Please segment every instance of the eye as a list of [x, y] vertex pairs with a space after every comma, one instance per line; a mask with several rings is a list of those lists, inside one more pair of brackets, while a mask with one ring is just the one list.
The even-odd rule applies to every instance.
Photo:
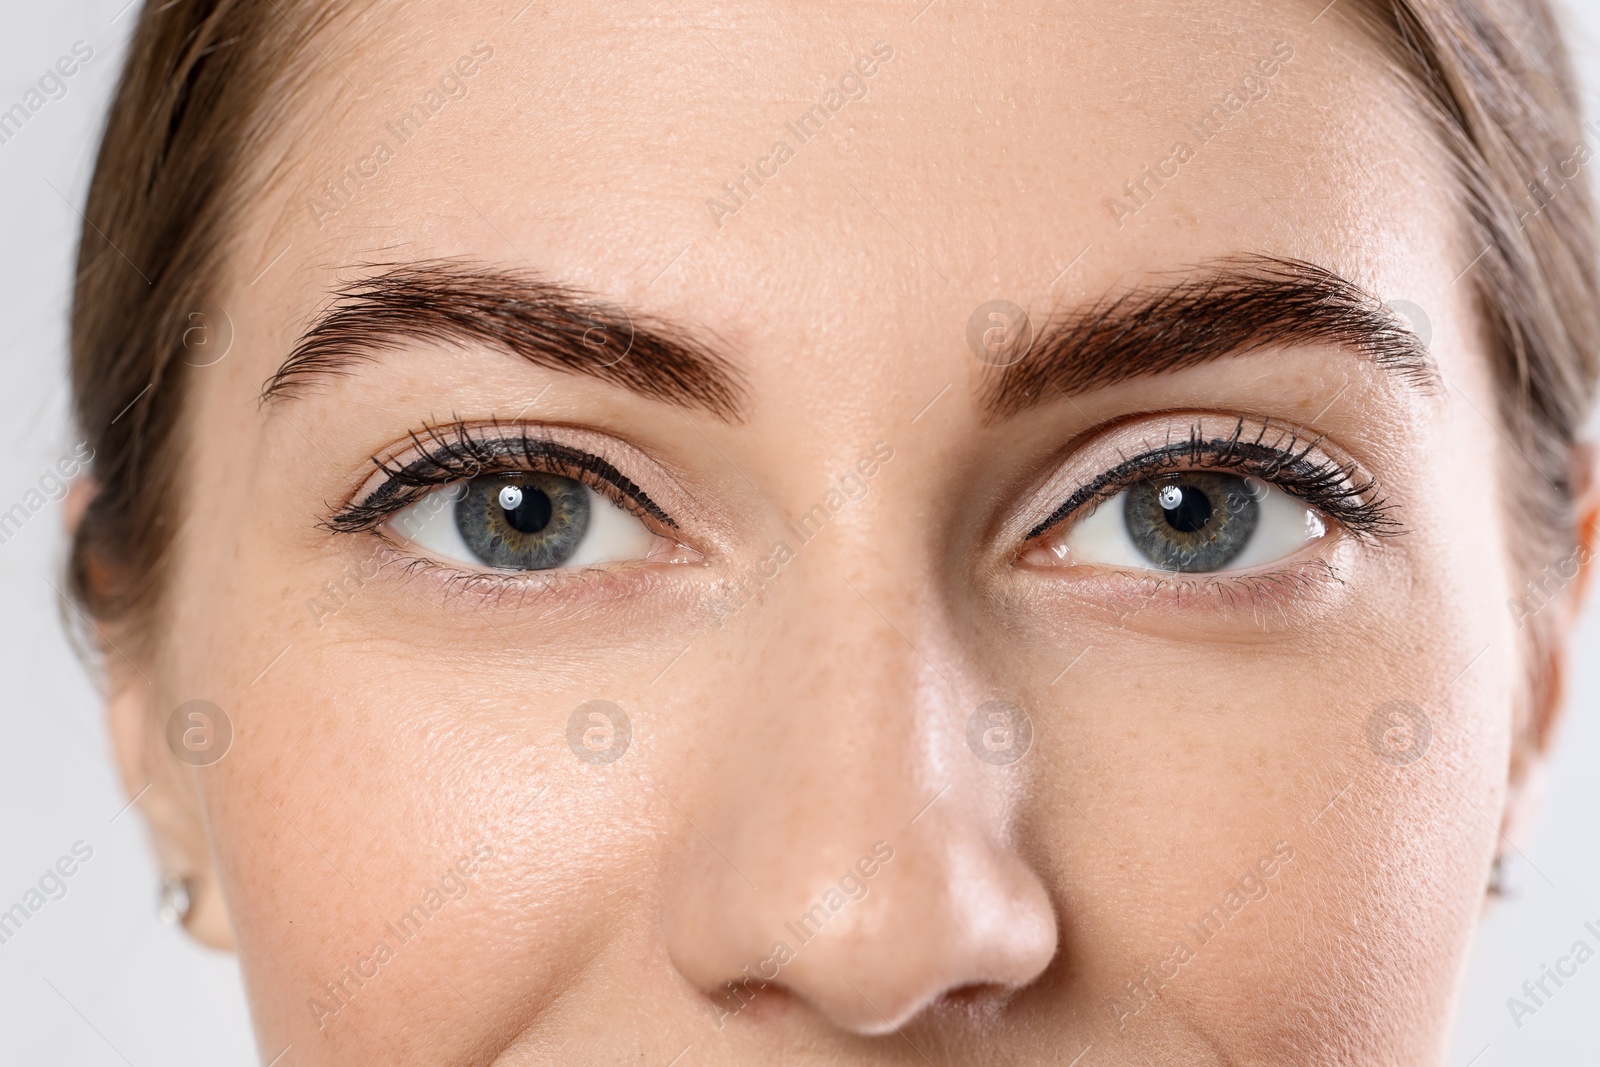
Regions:
[[451, 562], [511, 571], [539, 571], [645, 559], [667, 543], [637, 517], [577, 480], [546, 472], [519, 472], [476, 478], [435, 488], [393, 515], [386, 524], [392, 534]]
[[1038, 550], [1048, 554], [1048, 563], [1076, 565], [1094, 565], [1174, 572], [1203, 573], [1246, 569], [1272, 563], [1292, 555], [1307, 543], [1326, 537], [1327, 525], [1319, 511], [1274, 485], [1253, 477], [1215, 471], [1194, 470], [1168, 472], [1140, 480], [1101, 501], [1093, 511], [1042, 542]]

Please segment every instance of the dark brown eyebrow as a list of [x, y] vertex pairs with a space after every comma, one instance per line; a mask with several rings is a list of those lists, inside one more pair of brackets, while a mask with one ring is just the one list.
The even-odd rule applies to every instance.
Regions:
[[1351, 282], [1314, 263], [1270, 256], [1242, 256], [1212, 261], [1171, 284], [1145, 284], [1106, 297], [1092, 305], [1055, 316], [1043, 326], [1028, 353], [990, 378], [984, 389], [984, 405], [990, 419], [1002, 419], [1055, 399], [1074, 396], [1136, 377], [1166, 373], [1277, 344], [1327, 343], [1353, 350], [1427, 391], [1439, 386], [1438, 370], [1424, 343], [1402, 317]]
[[347, 374], [356, 366], [416, 340], [460, 347], [479, 343], [510, 352], [544, 368], [594, 377], [658, 401], [706, 411], [725, 421], [739, 421], [743, 412], [743, 392], [738, 374], [723, 357], [679, 327], [638, 316], [592, 294], [552, 282], [531, 271], [503, 269], [461, 260], [435, 260], [404, 264], [365, 264], [361, 278], [336, 290], [333, 301], [300, 336], [289, 355], [262, 388], [263, 402], [296, 395], [320, 376]]

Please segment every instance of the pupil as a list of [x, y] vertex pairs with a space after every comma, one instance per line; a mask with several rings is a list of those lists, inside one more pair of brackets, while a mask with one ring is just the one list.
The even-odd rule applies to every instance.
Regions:
[[513, 487], [516, 492], [501, 491], [499, 500], [507, 522], [512, 528], [523, 534], [533, 534], [542, 531], [549, 523], [553, 515], [553, 506], [548, 494], [533, 486]]
[[[1168, 525], [1179, 532], [1189, 534], [1202, 529], [1212, 515], [1213, 508], [1206, 494], [1194, 486], [1184, 487], [1169, 486], [1162, 490], [1163, 515]], [[1168, 490], [1176, 490], [1178, 498], [1173, 505], [1167, 506]]]

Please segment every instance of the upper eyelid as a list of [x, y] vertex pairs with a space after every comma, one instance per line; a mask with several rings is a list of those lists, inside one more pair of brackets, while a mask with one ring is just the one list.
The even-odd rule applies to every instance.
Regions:
[[[1115, 494], [1154, 468], [1166, 466], [1175, 467], [1184, 465], [1186, 459], [1194, 463], [1223, 460], [1247, 450], [1252, 453], [1259, 448], [1263, 459], [1287, 460], [1278, 464], [1279, 471], [1303, 462], [1308, 449], [1291, 458], [1285, 450], [1275, 449], [1252, 442], [1225, 442], [1227, 448], [1210, 448], [1218, 442], [1191, 442], [1170, 445], [1140, 453], [1097, 476], [1089, 483], [1079, 488], [1048, 517], [1029, 530], [1024, 539], [1030, 540], [1050, 530], [1084, 507]], [[1250, 463], [1222, 462], [1217, 465], [1246, 468]]]
[[[524, 437], [518, 440], [499, 438], [471, 438], [473, 446], [486, 448], [493, 454], [483, 458], [484, 463], [469, 473], [465, 472], [450, 480], [466, 480], [502, 473], [509, 473], [525, 468], [495, 465], [498, 460], [512, 458], [554, 460], [568, 468], [587, 471], [600, 477], [630, 498], [636, 500], [656, 520], [671, 526], [677, 525], [640, 487], [608, 461], [585, 450], [548, 440]], [[402, 470], [409, 473], [432, 464], [440, 466], [441, 451], [420, 454]], [[449, 484], [428, 479], [427, 485]], [[369, 496], [364, 502], [373, 503]], [[384, 485], [395, 484], [392, 480]]]
[[[1119, 448], [1120, 461], [1076, 487], [1044, 520], [1033, 523], [1022, 539], [1027, 542], [1058, 528], [1086, 507], [1111, 496], [1136, 481], [1142, 473], [1193, 465], [1208, 468], [1231, 468], [1272, 482], [1294, 473], [1321, 478], [1336, 474], [1341, 485], [1331, 491], [1345, 507], [1330, 507], [1330, 501], [1294, 492], [1296, 486], [1279, 484], [1285, 490], [1323, 511], [1361, 536], [1399, 532], [1400, 524], [1387, 515], [1388, 505], [1378, 491], [1377, 479], [1327, 441], [1326, 437], [1268, 417], [1247, 417], [1204, 412], [1170, 413], [1165, 417], [1187, 421], [1187, 429], [1179, 432], [1177, 422], [1170, 424], [1166, 442], [1158, 445], [1145, 435], [1132, 455]], [[1227, 432], [1205, 430], [1218, 421], [1226, 422]], [[1115, 434], [1088, 434], [1092, 439]], [[1174, 431], [1187, 436], [1173, 440]], [[1093, 454], [1092, 445], [1082, 449]]]
[[[494, 422], [484, 427], [458, 423], [411, 433], [412, 449], [384, 459], [372, 458], [384, 476], [382, 482], [335, 512], [323, 526], [338, 531], [364, 529], [419, 500], [425, 493], [442, 486], [520, 470], [556, 468], [553, 473], [571, 477], [573, 472], [590, 475], [601, 484], [593, 485], [580, 475], [577, 479], [604, 493], [612, 490], [651, 519], [674, 531], [679, 525], [645, 491], [607, 459], [585, 449], [529, 433], [526, 427], [507, 429]], [[453, 472], [451, 477], [438, 476], [441, 469], [464, 461], [460, 450], [470, 450], [471, 468]], [[517, 464], [502, 461], [519, 458], [525, 462]]]

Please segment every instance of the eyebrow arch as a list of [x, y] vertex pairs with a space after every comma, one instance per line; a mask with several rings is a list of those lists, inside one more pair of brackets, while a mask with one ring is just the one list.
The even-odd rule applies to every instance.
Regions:
[[725, 358], [673, 324], [636, 315], [595, 295], [547, 280], [533, 271], [496, 268], [464, 260], [442, 259], [400, 264], [362, 264], [363, 276], [336, 290], [332, 301], [300, 336], [286, 359], [262, 387], [262, 403], [299, 395], [316, 379], [349, 374], [360, 364], [416, 341], [463, 347], [482, 344], [508, 351], [546, 369], [589, 376], [675, 406], [702, 410], [730, 423], [743, 418], [743, 391], [739, 375]]
[[989, 378], [982, 399], [987, 416], [995, 422], [1059, 398], [1068, 398], [1137, 377], [1167, 373], [1278, 344], [1326, 343], [1350, 349], [1426, 392], [1437, 389], [1442, 379], [1425, 345], [1400, 316], [1359, 287], [1327, 269], [1302, 260], [1252, 254], [1210, 261], [1175, 283], [1141, 285], [1051, 318], [1024, 357]]

